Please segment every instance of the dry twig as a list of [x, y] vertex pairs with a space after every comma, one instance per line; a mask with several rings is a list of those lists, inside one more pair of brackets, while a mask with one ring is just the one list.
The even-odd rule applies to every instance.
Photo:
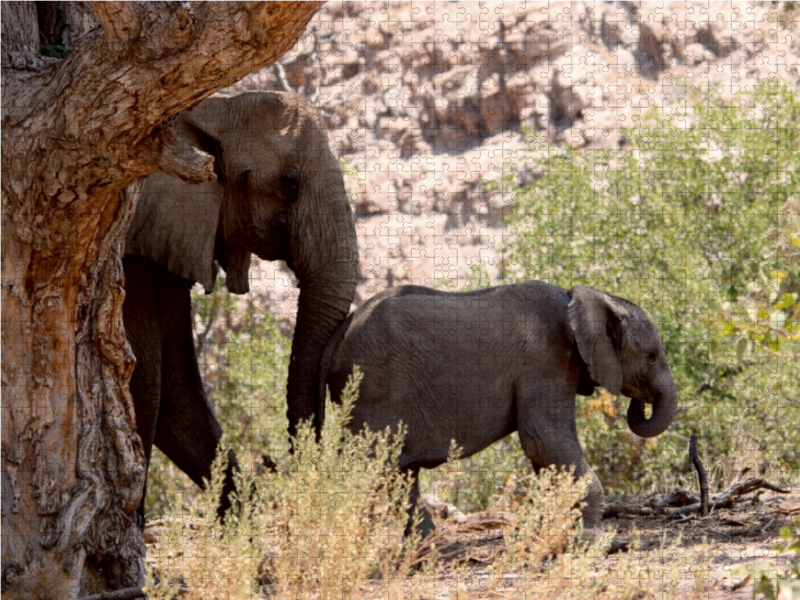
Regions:
[[744, 577], [744, 578], [730, 587], [730, 591], [733, 592], [743, 587], [750, 581], [752, 575], [748, 574]]
[[[723, 508], [731, 508], [734, 504], [736, 498], [755, 490], [761, 489], [765, 489], [779, 493], [788, 494], [789, 490], [780, 487], [767, 481], [762, 478], [750, 478], [742, 482], [735, 483], [712, 499], [711, 506], [712, 510]], [[693, 503], [675, 508], [670, 508], [670, 503], [662, 503], [658, 505], [671, 515], [676, 516], [687, 514], [699, 511], [701, 507], [701, 502], [697, 499]], [[672, 494], [666, 494], [662, 496], [669, 496]]]
[[[332, 41], [333, 35], [320, 36], [317, 30], [313, 29], [310, 35], [312, 41], [296, 54], [273, 64], [271, 68], [272, 72], [284, 91], [291, 93], [302, 94], [315, 104], [322, 115], [327, 118], [333, 117], [336, 108], [348, 101], [351, 96], [366, 78], [368, 72], [361, 73], [357, 80], [350, 86], [347, 92], [324, 103], [320, 103], [321, 86], [327, 75], [327, 68], [319, 59], [320, 43]], [[315, 75], [316, 85], [303, 84], [296, 90], [291, 87], [286, 72], [286, 67], [296, 63], [300, 65], [307, 64], [314, 65], [318, 71]]]
[[736, 477], [732, 483], [731, 485], [733, 485], [740, 482], [745, 474], [747, 473], [752, 469], [749, 467], [744, 467], [738, 472]]
[[700, 510], [701, 516], [706, 517], [709, 513], [709, 505], [708, 501], [709, 495], [709, 489], [707, 477], [704, 467], [699, 457], [697, 449], [697, 436], [693, 434], [690, 439], [689, 453], [691, 461], [698, 475], [700, 494]]

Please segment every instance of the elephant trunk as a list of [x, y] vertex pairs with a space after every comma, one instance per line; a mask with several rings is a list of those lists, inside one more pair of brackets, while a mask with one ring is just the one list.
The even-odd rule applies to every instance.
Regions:
[[654, 396], [652, 401], [653, 411], [651, 418], [647, 419], [644, 413], [644, 402], [631, 398], [627, 415], [627, 422], [631, 431], [639, 437], [648, 438], [657, 436], [667, 430], [674, 420], [677, 411], [678, 397], [677, 390], [670, 374], [667, 373], [669, 380], [665, 388]]
[[319, 369], [323, 351], [329, 338], [341, 321], [347, 316], [355, 289], [355, 279], [335, 282], [314, 283], [301, 288], [298, 309], [298, 314], [291, 354], [288, 377], [287, 394], [289, 429], [290, 436], [295, 437], [300, 420], [313, 419], [313, 425], [318, 431], [321, 424], [317, 422]]
[[336, 198], [335, 202], [326, 204], [321, 201], [308, 203], [319, 208], [298, 220], [297, 228], [293, 233], [291, 267], [298, 277], [300, 290], [297, 318], [288, 374], [287, 394], [289, 433], [294, 438], [301, 420], [314, 418], [313, 426], [319, 431], [318, 402], [318, 387], [321, 357], [328, 340], [340, 322], [347, 316], [356, 291], [358, 268], [357, 240], [352, 215], [341, 175], [337, 166], [330, 171], [336, 176], [315, 191], [317, 198]]

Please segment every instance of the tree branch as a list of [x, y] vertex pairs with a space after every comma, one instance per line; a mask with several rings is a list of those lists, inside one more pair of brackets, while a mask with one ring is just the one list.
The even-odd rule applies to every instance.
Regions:
[[[8, 214], [33, 236], [28, 242], [44, 250], [67, 247], [76, 232], [68, 219], [53, 220], [53, 229], [29, 228], [27, 224], [39, 221], [77, 199], [85, 203], [95, 188], [114, 193], [161, 167], [151, 153], [141, 153], [142, 144], [165, 120], [254, 71], [273, 63], [294, 45], [320, 4], [316, 2], [255, 3], [258, 10], [251, 15], [253, 3], [247, 2], [210, 3], [138, 3], [135, 8], [141, 23], [155, 23], [149, 30], [144, 25], [136, 38], [130, 10], [99, 3], [97, 16], [106, 26], [87, 32], [70, 55], [32, 73], [3, 69], [4, 103], [2, 118], [3, 172], [19, 174], [20, 179], [12, 190], [4, 184]], [[179, 166], [168, 151], [163, 157], [164, 167], [193, 180], [204, 177], [203, 161], [198, 155]], [[16, 189], [42, 190], [32, 202], [23, 202]], [[25, 122], [35, 110], [37, 123], [47, 124], [33, 133]], [[117, 10], [123, 10], [125, 26], [112, 25]], [[31, 163], [46, 163], [46, 170], [30, 169]], [[77, 161], [83, 152], [93, 157], [89, 163]], [[121, 42], [109, 45], [109, 39], [128, 41], [124, 49]], [[71, 212], [77, 214], [84, 210], [75, 204]], [[51, 153], [53, 145], [67, 152]]]
[[116, 50], [121, 50], [130, 42], [139, 36], [141, 25], [138, 5], [134, 2], [126, 2], [95, 1], [91, 3], [97, 18], [105, 33], [107, 39], [110, 44], [120, 46]]
[[[328, 96], [322, 97], [321, 90], [322, 82], [325, 78], [322, 71], [327, 69], [319, 60], [320, 45], [324, 42], [331, 41], [334, 37], [332, 33], [321, 37], [315, 27], [310, 33], [311, 41], [307, 44], [294, 55], [280, 60], [272, 65], [272, 72], [284, 91], [305, 95], [317, 107], [324, 118], [331, 119], [335, 114], [336, 108], [346, 103], [358, 87], [366, 79], [367, 71], [363, 71], [345, 94], [335, 95], [333, 99], [323, 102]], [[296, 63], [301, 64], [310, 63], [321, 71], [315, 76], [316, 83], [313, 87], [307, 83], [301, 86], [296, 90], [289, 83], [285, 67]]]
[[276, 76], [281, 84], [284, 91], [290, 93], [297, 93], [292, 88], [288, 82], [284, 66], [279, 63], [275, 63], [277, 64], [273, 65], [276, 75]]
[[174, 119], [163, 127], [149, 141], [150, 151], [153, 156], [153, 161], [160, 171], [189, 183], [203, 183], [217, 179], [214, 170], [214, 157], [191, 144], [177, 134]]
[[111, 592], [107, 592], [84, 597], [80, 600], [134, 600], [147, 597], [141, 587], [130, 587]]

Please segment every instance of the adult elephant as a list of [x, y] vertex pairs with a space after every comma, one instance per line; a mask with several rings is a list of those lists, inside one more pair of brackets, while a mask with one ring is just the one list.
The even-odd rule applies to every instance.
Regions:
[[[216, 181], [193, 186], [159, 172], [148, 178], [127, 235], [124, 260], [126, 297], [123, 309], [124, 324], [137, 361], [130, 383], [138, 429], [149, 465], [153, 443], [199, 486], [208, 477], [222, 431], [205, 396], [193, 343], [190, 289], [198, 281], [209, 293], [214, 285], [219, 265], [225, 270], [227, 290], [239, 294], [249, 292], [248, 275], [252, 252], [264, 260], [285, 260], [299, 280], [300, 295], [289, 369], [287, 396], [290, 435], [294, 435], [300, 420], [316, 417], [320, 356], [331, 333], [346, 315], [355, 294], [357, 271], [357, 245], [352, 215], [338, 161], [329, 148], [326, 129], [315, 107], [301, 96], [283, 93], [251, 93], [209, 98], [178, 116], [178, 134], [215, 157]], [[219, 513], [228, 507], [236, 460], [232, 454]], [[139, 513], [143, 518], [144, 491]]]

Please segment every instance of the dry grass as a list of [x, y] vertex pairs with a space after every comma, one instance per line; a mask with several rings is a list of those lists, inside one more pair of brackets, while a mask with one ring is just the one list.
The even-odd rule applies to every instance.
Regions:
[[180, 580], [189, 591], [188, 598], [253, 598], [265, 593], [288, 597], [343, 598], [366, 586], [376, 585], [403, 568], [403, 533], [406, 517], [404, 500], [408, 497], [409, 484], [395, 471], [402, 441], [386, 432], [368, 432], [354, 437], [344, 428], [361, 374], [356, 374], [346, 392], [343, 407], [332, 407], [320, 446], [315, 443], [312, 428], [303, 426], [296, 442], [296, 453], [288, 470], [256, 479], [249, 473], [240, 476], [235, 516], [221, 523], [214, 518], [216, 501], [219, 496], [224, 457], [219, 459], [207, 491], [186, 511], [176, 510], [179, 516], [161, 520], [165, 528], [147, 592], [154, 598], [168, 598], [175, 593], [174, 583]]
[[[501, 492], [492, 499], [493, 510], [504, 516], [494, 538], [498, 549], [490, 558], [478, 559], [468, 551], [450, 561], [443, 550], [456, 539], [438, 531], [435, 541], [403, 540], [409, 484], [395, 470], [402, 440], [385, 432], [366, 432], [354, 436], [345, 427], [361, 374], [355, 373], [341, 408], [331, 406], [321, 445], [316, 444], [311, 427], [302, 427], [290, 467], [277, 474], [258, 478], [243, 473], [238, 484], [242, 491], [236, 501], [237, 517], [220, 524], [214, 509], [221, 487], [224, 459], [218, 459], [208, 490], [187, 507], [175, 506], [171, 516], [162, 517], [157, 544], [150, 546], [151, 569], [147, 592], [152, 599], [170, 599], [182, 587], [187, 599], [295, 598], [522, 598], [531, 596], [553, 598], [642, 598], [654, 593], [659, 599], [701, 595], [709, 561], [697, 551], [672, 545], [645, 555], [634, 551], [609, 561], [603, 550], [609, 539], [581, 542], [580, 505], [588, 480], [574, 481], [571, 473], [546, 470], [519, 483], [512, 474]], [[524, 482], [525, 494], [515, 493]]]

